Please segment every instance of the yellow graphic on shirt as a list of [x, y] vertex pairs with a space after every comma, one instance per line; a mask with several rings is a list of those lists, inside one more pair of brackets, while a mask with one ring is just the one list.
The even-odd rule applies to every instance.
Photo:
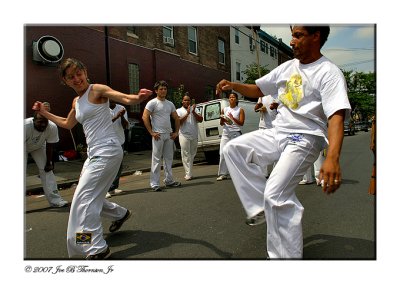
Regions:
[[299, 103], [303, 98], [304, 96], [302, 90], [302, 79], [300, 75], [299, 74], [295, 74], [291, 76], [290, 81], [286, 82], [286, 86], [285, 93], [279, 95], [279, 100], [285, 105], [289, 108], [294, 110], [298, 108], [299, 104]]

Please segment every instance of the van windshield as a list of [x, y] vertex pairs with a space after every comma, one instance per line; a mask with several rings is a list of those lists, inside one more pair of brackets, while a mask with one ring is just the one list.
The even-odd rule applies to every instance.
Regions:
[[211, 104], [205, 106], [204, 119], [206, 121], [208, 121], [218, 119], [220, 118], [221, 109], [220, 108], [220, 104], [218, 101], [217, 103]]

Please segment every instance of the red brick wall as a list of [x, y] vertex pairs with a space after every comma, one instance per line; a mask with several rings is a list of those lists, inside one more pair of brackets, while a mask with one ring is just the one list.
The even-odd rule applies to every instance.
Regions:
[[[152, 88], [156, 80], [166, 80], [172, 89], [184, 84], [186, 89], [197, 102], [204, 102], [206, 86], [213, 86], [223, 78], [230, 79], [229, 38], [229, 27], [199, 27], [198, 31], [199, 41], [199, 56], [189, 55], [187, 45], [187, 26], [182, 26], [175, 29], [176, 44], [174, 48], [168, 46], [163, 43], [162, 26], [141, 27], [137, 29], [139, 38], [133, 38], [126, 35], [126, 27], [118, 26], [116, 27], [108, 27], [109, 38], [108, 42], [110, 65], [109, 64], [110, 86], [115, 89], [124, 92], [129, 92], [128, 63], [134, 63], [139, 65], [140, 73], [140, 88]], [[88, 69], [89, 77], [93, 83], [107, 84], [105, 28], [100, 26], [31, 26], [27, 25], [25, 31], [25, 117], [30, 117], [33, 113], [31, 109], [33, 103], [37, 100], [50, 102], [52, 106], [52, 113], [66, 117], [71, 108], [71, 103], [76, 94], [66, 86], [61, 85], [56, 67], [36, 64], [32, 59], [32, 42], [37, 40], [44, 35], [50, 35], [56, 37], [62, 44], [64, 48], [64, 58], [74, 57], [84, 62]], [[73, 149], [73, 144], [69, 130], [59, 128], [60, 141], [59, 150]], [[225, 39], [227, 57], [225, 66], [217, 63], [218, 56], [217, 43], [218, 35]], [[77, 144], [85, 141], [79, 126], [72, 129]], [[142, 109], [146, 104], [142, 102]]]

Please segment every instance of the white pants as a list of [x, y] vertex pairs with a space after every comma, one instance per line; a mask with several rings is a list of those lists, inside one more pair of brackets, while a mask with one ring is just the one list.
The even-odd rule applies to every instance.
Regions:
[[45, 172], [44, 167], [45, 167], [47, 158], [46, 153], [46, 146], [45, 144], [40, 148], [31, 152], [30, 153], [38, 168], [41, 181], [44, 193], [49, 203], [57, 205], [63, 200], [60, 195], [58, 190], [55, 176], [53, 171]]
[[181, 148], [181, 154], [183, 166], [185, 171], [185, 175], [188, 177], [193, 177], [193, 164], [195, 156], [196, 156], [198, 144], [198, 139], [188, 139], [184, 136], [183, 135], [179, 135], [179, 140]]
[[[105, 199], [105, 196], [113, 181], [116, 175], [123, 156], [122, 148], [116, 144], [110, 147], [99, 156], [88, 157], [83, 166], [78, 184], [74, 194], [71, 206], [68, 224], [67, 235], [67, 246], [69, 257], [73, 258], [96, 254], [105, 250], [107, 246], [106, 242], [103, 237], [103, 231], [101, 217], [105, 217], [113, 221], [121, 219], [125, 216], [127, 209]], [[91, 241], [86, 241], [89, 235]], [[87, 235], [82, 238], [82, 233]]]
[[161, 164], [163, 160], [163, 167], [165, 176], [164, 183], [166, 184], [170, 184], [174, 182], [172, 171], [172, 166], [174, 151], [174, 141], [170, 137], [170, 133], [161, 133], [159, 140], [152, 139], [152, 159], [150, 179], [150, 185], [153, 189], [156, 186], [160, 186], [160, 180]]
[[322, 150], [319, 155], [317, 159], [312, 166], [308, 169], [303, 177], [303, 180], [307, 182], [314, 182], [316, 177], [318, 180], [319, 176], [320, 169], [325, 159], [325, 158], [324, 154], [323, 156], [324, 150]]
[[223, 175], [228, 175], [229, 173], [229, 171], [225, 161], [225, 156], [224, 158], [223, 152], [225, 145], [231, 140], [235, 138], [240, 136], [242, 134], [239, 132], [232, 132], [228, 134], [227, 133], [223, 133], [221, 137], [220, 144], [220, 152], [219, 150], [220, 157], [218, 173], [218, 176]]
[[[251, 217], [264, 210], [267, 224], [267, 250], [270, 258], [302, 258], [303, 244], [302, 226], [303, 206], [296, 197], [295, 189], [308, 167], [314, 162], [325, 143], [322, 137], [304, 134], [296, 134], [280, 133], [273, 129], [264, 129], [255, 131], [243, 135], [229, 142], [225, 147], [223, 153], [234, 185], [248, 217]], [[273, 162], [277, 162], [268, 179], [264, 175], [264, 168]]]

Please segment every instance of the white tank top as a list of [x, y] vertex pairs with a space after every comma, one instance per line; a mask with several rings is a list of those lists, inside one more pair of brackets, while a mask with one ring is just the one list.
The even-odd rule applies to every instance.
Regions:
[[[233, 117], [238, 120], [239, 120], [240, 116], [240, 112], [241, 108], [238, 106], [232, 108], [229, 106], [224, 108], [224, 115], [228, 117], [229, 117], [229, 113], [232, 113]], [[241, 131], [241, 127], [233, 121], [234, 122], [230, 125], [229, 126], [226, 122], [223, 126], [223, 133], [225, 133], [236, 132]]]
[[75, 108], [76, 112], [76, 118], [78, 122], [82, 124], [88, 147], [90, 152], [94, 154], [93, 152], [101, 146], [109, 145], [114, 144], [118, 145], [118, 137], [116, 133], [112, 124], [112, 119], [108, 101], [102, 104], [94, 104], [88, 101], [88, 95], [93, 85], [90, 85], [86, 92], [82, 96], [76, 100]]

